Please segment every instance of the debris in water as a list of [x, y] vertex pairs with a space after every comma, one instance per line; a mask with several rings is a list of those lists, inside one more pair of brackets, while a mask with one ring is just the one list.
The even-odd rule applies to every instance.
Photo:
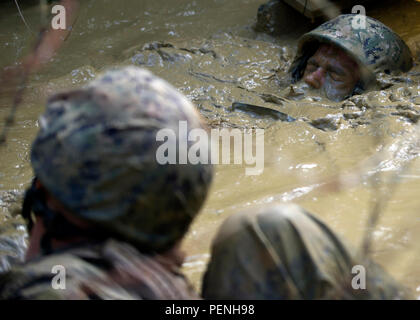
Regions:
[[232, 105], [232, 109], [233, 111], [237, 110], [245, 112], [254, 114], [258, 116], [269, 116], [276, 120], [286, 121], [287, 122], [291, 122], [296, 121], [296, 119], [290, 116], [285, 113], [272, 109], [260, 106], [242, 103], [238, 102], [234, 102]]

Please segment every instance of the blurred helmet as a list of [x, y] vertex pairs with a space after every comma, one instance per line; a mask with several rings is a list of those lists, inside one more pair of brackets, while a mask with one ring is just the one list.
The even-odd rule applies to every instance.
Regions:
[[[55, 95], [49, 99], [46, 111], [39, 121], [40, 129], [32, 148], [31, 159], [35, 174], [49, 192], [76, 216], [143, 249], [158, 252], [168, 249], [182, 238], [205, 200], [212, 179], [213, 167], [207, 164], [159, 164], [157, 160], [157, 132], [162, 129], [172, 130], [178, 135], [180, 121], [186, 121], [189, 130], [206, 127], [192, 104], [172, 86], [146, 70], [134, 67], [126, 67], [108, 72], [84, 88]], [[188, 147], [193, 143], [185, 138]]]
[[[242, 300], [293, 299], [394, 299], [408, 297], [404, 289], [378, 265], [371, 261], [359, 257], [355, 251], [343, 242], [321, 221], [295, 204], [281, 204], [273, 206], [253, 209], [231, 215], [222, 225], [212, 244], [211, 258], [203, 279], [202, 296], [206, 299], [238, 299]], [[361, 290], [351, 287], [354, 265], [363, 265], [369, 270], [366, 281], [366, 290]]]

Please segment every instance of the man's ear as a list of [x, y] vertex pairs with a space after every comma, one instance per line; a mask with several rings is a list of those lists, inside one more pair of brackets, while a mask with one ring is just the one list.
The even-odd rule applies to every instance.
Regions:
[[25, 193], [22, 205], [21, 214], [26, 221], [27, 225], [28, 232], [31, 232], [32, 227], [33, 227], [36, 220], [36, 209], [33, 208], [40, 206], [35, 205], [41, 196], [40, 193], [42, 193], [42, 186], [39, 181], [36, 177], [32, 181], [31, 185], [25, 192]]
[[291, 71], [292, 81], [292, 83], [295, 83], [302, 79], [303, 75], [305, 71], [308, 59], [313, 55], [305, 54], [307, 55], [304, 55], [299, 59], [297, 64], [295, 65]]
[[312, 57], [315, 54], [318, 49], [320, 45], [321, 44], [317, 42], [315, 43], [311, 43], [307, 44], [305, 48], [302, 51], [303, 53], [295, 62], [290, 68], [290, 73], [292, 77], [292, 83], [294, 83], [298, 82], [302, 78], [306, 68], [307, 62], [311, 56]]

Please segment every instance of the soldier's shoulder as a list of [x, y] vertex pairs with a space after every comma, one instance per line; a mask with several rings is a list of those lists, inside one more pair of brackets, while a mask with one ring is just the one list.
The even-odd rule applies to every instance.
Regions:
[[68, 286], [70, 281], [66, 275], [66, 266], [82, 265], [77, 257], [63, 254], [49, 256], [23, 264], [13, 266], [10, 270], [0, 275], [0, 299], [66, 299], [67, 290], [62, 290], [63, 285]]
[[22, 264], [14, 265], [9, 271], [0, 275], [0, 298], [5, 299], [90, 299], [95, 293], [85, 286], [86, 283], [104, 281], [108, 278], [105, 263], [100, 255], [100, 250], [94, 246], [87, 246], [43, 256]]
[[153, 299], [193, 299], [198, 298], [183, 275], [168, 267], [156, 257], [142, 254], [129, 244], [110, 239], [106, 242], [74, 248], [58, 253], [48, 255], [21, 265], [16, 265], [7, 273], [0, 275], [0, 299], [55, 299], [74, 300], [91, 299], [114, 300]]

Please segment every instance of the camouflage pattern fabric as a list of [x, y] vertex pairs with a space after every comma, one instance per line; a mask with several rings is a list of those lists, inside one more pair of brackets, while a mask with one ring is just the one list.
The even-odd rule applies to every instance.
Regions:
[[[109, 240], [104, 243], [86, 245], [46, 256], [23, 265], [16, 265], [10, 272], [0, 275], [0, 299], [28, 299], [53, 300], [57, 299], [70, 300], [99, 299], [125, 300], [142, 299], [198, 299], [197, 295], [184, 277], [179, 271], [179, 267], [171, 263], [162, 256], [149, 256], [141, 254], [133, 247], [127, 244], [113, 240]], [[53, 278], [58, 275], [51, 272], [53, 267], [58, 265], [63, 266], [65, 270], [65, 282], [61, 283], [66, 289], [53, 288]]]
[[324, 23], [312, 31], [302, 36], [299, 40], [297, 54], [289, 70], [295, 81], [300, 80], [303, 74], [306, 64], [307, 59], [314, 53], [320, 42], [329, 43], [336, 45], [352, 57], [359, 65], [362, 69], [364, 87], [366, 88], [373, 84], [377, 73], [382, 72], [388, 73], [405, 72], [411, 68], [413, 63], [411, 53], [408, 47], [400, 37], [389, 28], [379, 21], [370, 17], [366, 17], [366, 28], [353, 28], [353, 22], [359, 26], [360, 19], [354, 14], [341, 15], [334, 19]]
[[[212, 179], [213, 170], [210, 164], [159, 164], [156, 158], [157, 150], [163, 143], [157, 141], [157, 132], [162, 129], [172, 130], [179, 139], [185, 139], [188, 149], [194, 142], [186, 140], [191, 129], [206, 127], [194, 106], [171, 85], [146, 70], [135, 67], [126, 67], [109, 71], [83, 89], [60, 93], [49, 99], [46, 111], [39, 121], [40, 129], [32, 148], [31, 161], [35, 174], [47, 190], [75, 215], [145, 251], [164, 252], [182, 238], [204, 201]], [[179, 121], [186, 121], [188, 128], [186, 135], [179, 137]]]
[[[316, 218], [295, 205], [280, 205], [259, 211], [238, 213], [228, 218], [221, 227], [212, 245], [211, 259], [204, 277], [202, 294], [204, 299], [398, 299], [408, 297], [407, 293], [377, 265], [370, 261], [360, 259], [334, 235], [328, 227]], [[352, 288], [352, 268], [356, 265], [364, 265], [366, 272], [366, 290]]]

